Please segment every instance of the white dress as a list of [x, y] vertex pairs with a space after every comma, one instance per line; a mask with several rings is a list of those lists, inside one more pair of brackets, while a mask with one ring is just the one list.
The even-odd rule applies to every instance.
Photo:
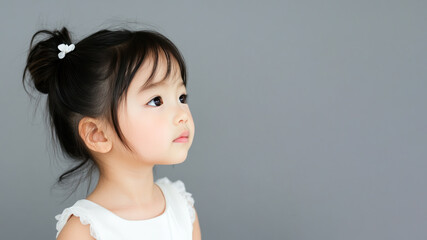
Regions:
[[154, 181], [162, 191], [166, 201], [166, 209], [161, 215], [150, 219], [142, 220], [127, 220], [122, 218], [103, 207], [91, 201], [84, 199], [79, 200], [71, 207], [64, 209], [62, 213], [55, 216], [58, 221], [56, 226], [57, 232], [56, 238], [72, 214], [79, 217], [82, 224], [90, 224], [90, 232], [91, 236], [98, 240], [139, 240], [148, 239], [171, 240], [188, 240], [192, 239], [193, 222], [195, 221], [194, 200], [190, 193], [186, 192], [184, 183], [179, 180], [172, 182], [166, 177]]

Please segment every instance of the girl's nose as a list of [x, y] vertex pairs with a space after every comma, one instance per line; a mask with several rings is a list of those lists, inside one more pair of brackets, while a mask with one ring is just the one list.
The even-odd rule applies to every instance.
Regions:
[[188, 119], [189, 118], [188, 113], [182, 106], [178, 106], [177, 111], [174, 122], [175, 122], [176, 126], [177, 125], [184, 123], [187, 123]]

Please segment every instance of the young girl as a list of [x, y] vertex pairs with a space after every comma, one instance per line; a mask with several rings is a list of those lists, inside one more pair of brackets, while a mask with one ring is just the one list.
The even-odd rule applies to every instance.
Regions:
[[[186, 191], [183, 181], [172, 182], [166, 177], [153, 181], [153, 167], [157, 164], [165, 165], [182, 163], [186, 158], [194, 137], [195, 126], [186, 99], [186, 69], [184, 60], [177, 48], [169, 39], [154, 31], [102, 30], [91, 35], [77, 43], [72, 41], [66, 27], [59, 31], [41, 30], [33, 35], [23, 79], [24, 83], [27, 71], [31, 76], [29, 84], [42, 93], [47, 94], [47, 103], [52, 130], [64, 153], [76, 162], [76, 166], [61, 175], [58, 182], [68, 179], [83, 170], [97, 167], [99, 171], [99, 180], [94, 190], [84, 199], [80, 200], [57, 216], [57, 239], [65, 240], [70, 239], [124, 240], [141, 239], [201, 239], [199, 223], [192, 196]], [[35, 39], [44, 38], [34, 43]]]

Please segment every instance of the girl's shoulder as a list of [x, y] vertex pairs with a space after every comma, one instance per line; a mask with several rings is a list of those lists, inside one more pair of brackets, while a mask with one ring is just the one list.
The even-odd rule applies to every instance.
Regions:
[[74, 235], [79, 233], [79, 238], [85, 236], [84, 240], [85, 239], [98, 239], [99, 234], [96, 230], [96, 226], [97, 224], [94, 220], [93, 215], [88, 207], [84, 203], [81, 199], [72, 206], [64, 209], [62, 213], [55, 216], [55, 218], [57, 221], [56, 227], [57, 233], [56, 237], [57, 239], [60, 235], [67, 237], [59, 239], [72, 239], [68, 237], [78, 237]]
[[76, 216], [72, 215], [67, 222], [62, 228], [59, 234], [59, 232], [58, 231], [57, 238], [59, 240], [79, 239], [84, 240], [97, 240], [91, 234], [90, 225], [83, 225], [81, 221], [81, 218]]
[[196, 215], [195, 211], [194, 206], [195, 201], [191, 193], [187, 191], [184, 183], [180, 180], [172, 181], [168, 179], [170, 178], [164, 177], [157, 180], [156, 181], [157, 184], [162, 186], [168, 190], [171, 194], [173, 199], [181, 202], [185, 205], [189, 215], [190, 215], [191, 223], [194, 223]]

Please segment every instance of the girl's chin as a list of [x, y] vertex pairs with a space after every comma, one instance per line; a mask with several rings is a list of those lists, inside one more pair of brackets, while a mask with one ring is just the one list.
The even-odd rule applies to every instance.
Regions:
[[171, 159], [164, 161], [159, 161], [153, 164], [158, 165], [172, 165], [179, 164], [185, 162], [185, 161], [187, 157], [186, 155], [185, 157], [179, 158]]
[[172, 160], [169, 164], [168, 162], [168, 165], [179, 164], [185, 162], [186, 158], [186, 157], [182, 159], [177, 159], [173, 161]]

